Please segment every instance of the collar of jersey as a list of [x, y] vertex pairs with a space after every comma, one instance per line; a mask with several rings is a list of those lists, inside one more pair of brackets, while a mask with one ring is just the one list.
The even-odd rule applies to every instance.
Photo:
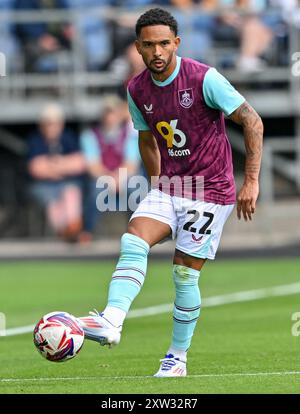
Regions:
[[179, 72], [181, 64], [181, 57], [177, 56], [176, 57], [176, 65], [175, 69], [171, 75], [165, 80], [161, 82], [156, 80], [153, 77], [151, 73], [151, 76], [152, 80], [156, 86], [163, 87], [169, 85], [177, 76]]

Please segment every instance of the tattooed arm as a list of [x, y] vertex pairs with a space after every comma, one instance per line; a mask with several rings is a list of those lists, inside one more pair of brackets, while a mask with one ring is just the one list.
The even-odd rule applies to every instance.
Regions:
[[259, 183], [258, 181], [262, 155], [263, 139], [263, 124], [261, 118], [253, 108], [245, 101], [239, 108], [232, 113], [229, 117], [232, 121], [242, 126], [243, 128], [246, 152], [245, 173], [244, 183], [238, 195], [237, 202], [237, 213], [239, 220], [242, 214], [245, 220], [252, 220], [252, 216], [255, 212], [256, 204], [259, 192]]

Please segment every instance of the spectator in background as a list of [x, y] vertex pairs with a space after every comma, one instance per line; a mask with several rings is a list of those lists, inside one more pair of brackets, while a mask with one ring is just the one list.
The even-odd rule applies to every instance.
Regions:
[[141, 56], [137, 51], [134, 41], [125, 49], [124, 54], [118, 57], [112, 61], [108, 69], [120, 85], [118, 88], [118, 93], [123, 99], [127, 99], [127, 85], [130, 79], [137, 75], [145, 69], [145, 65]]
[[125, 52], [125, 56], [126, 60], [128, 63], [128, 69], [127, 74], [125, 79], [126, 87], [129, 80], [140, 73], [146, 68], [142, 58], [140, 54], [138, 53], [136, 48], [135, 43], [131, 43], [127, 48]]
[[[187, 54], [198, 60], [209, 62], [209, 54], [214, 40], [239, 42], [239, 55], [235, 62], [238, 69], [245, 72], [252, 72], [261, 71], [265, 66], [265, 61], [260, 57], [268, 51], [279, 27], [282, 23], [282, 18], [280, 13], [274, 13], [266, 16], [259, 14], [266, 10], [268, 4], [266, 0], [158, 0], [158, 4], [165, 5], [174, 6], [178, 9], [178, 13], [174, 13], [182, 28], [185, 34], [185, 43], [182, 42], [179, 52], [184, 56]], [[282, 0], [269, 0], [278, 3]], [[297, 0], [288, 0], [288, 2], [293, 2]], [[212, 14], [217, 12], [216, 17]], [[220, 16], [217, 14], [221, 12]]]
[[40, 118], [38, 130], [32, 134], [29, 141], [28, 168], [32, 180], [31, 189], [31, 194], [36, 201], [46, 209], [46, 214], [49, 222], [56, 233], [58, 235], [67, 241], [75, 241], [82, 227], [82, 214], [81, 179], [81, 175], [85, 170], [85, 162], [79, 150], [78, 142], [76, 142], [76, 137], [71, 131], [64, 129], [64, 115], [62, 109], [58, 106], [54, 104], [49, 104], [43, 110]]
[[[57, 22], [41, 22], [16, 23], [14, 27], [14, 32], [24, 52], [25, 64], [25, 70], [30, 72], [33, 71], [54, 71], [58, 69], [59, 64], [60, 52], [70, 49], [73, 35], [73, 28], [69, 23]], [[53, 10], [57, 9], [64, 10], [68, 9], [68, 5], [67, 0], [14, 0], [14, 11], [24, 11]]]
[[109, 190], [117, 196], [127, 186], [127, 182], [119, 182], [119, 169], [126, 168], [128, 178], [137, 173], [140, 166], [140, 159], [138, 147], [138, 137], [130, 119], [127, 106], [118, 96], [113, 95], [106, 98], [104, 102], [99, 122], [94, 128], [88, 129], [82, 132], [80, 139], [81, 149], [86, 162], [89, 175], [89, 179], [85, 202], [84, 203], [84, 228], [80, 240], [83, 242], [91, 241], [95, 227], [100, 216], [100, 213], [96, 205], [96, 201], [97, 197], [101, 191], [96, 185], [97, 179], [104, 176], [108, 176], [113, 178], [115, 184]]
[[[210, 55], [214, 40], [231, 42], [239, 47], [238, 57], [234, 56], [231, 63], [235, 64], [240, 71], [246, 72], [258, 72], [264, 69], [266, 65], [266, 60], [274, 59], [274, 51], [271, 50], [275, 43], [275, 50], [278, 49], [278, 42], [284, 45], [285, 39], [288, 35], [285, 23], [294, 21], [298, 26], [300, 20], [299, 13], [295, 13], [295, 9], [300, 0], [124, 0], [111, 0], [112, 6], [120, 6], [129, 13], [124, 13], [116, 20], [114, 50], [114, 56], [120, 56], [121, 52], [130, 42], [135, 18], [135, 13], [139, 7], [144, 7], [152, 4], [175, 8], [174, 15], [180, 24], [181, 29], [184, 34], [179, 50], [180, 56], [190, 56], [197, 60], [210, 63]], [[287, 63], [284, 57], [278, 55], [276, 64]], [[270, 14], [268, 10], [269, 6], [275, 8]]]
[[277, 26], [282, 23], [282, 18], [281, 13], [263, 16], [263, 12], [267, 10], [268, 5], [267, 0], [218, 0], [218, 6], [223, 9], [223, 13], [220, 18], [218, 26], [219, 36], [225, 36], [230, 35], [230, 29], [233, 36], [238, 35], [240, 39], [240, 52], [236, 64], [237, 69], [246, 72], [258, 72], [264, 69], [266, 64], [262, 57], [267, 52], [271, 45], [275, 35]]
[[272, 47], [272, 51], [275, 51], [270, 55], [275, 55], [276, 63], [288, 66], [290, 62], [289, 38], [290, 33], [289, 26], [293, 24], [300, 26], [300, 0], [268, 0], [265, 9], [262, 14], [262, 22], [272, 31]]

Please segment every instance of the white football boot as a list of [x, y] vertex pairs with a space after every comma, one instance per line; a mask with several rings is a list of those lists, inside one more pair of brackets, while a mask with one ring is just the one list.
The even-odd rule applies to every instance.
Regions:
[[84, 332], [85, 338], [99, 342], [103, 346], [108, 345], [109, 349], [110, 348], [116, 345], [120, 342], [121, 336], [121, 327], [117, 327], [113, 325], [101, 314], [99, 314], [96, 310], [93, 312], [89, 312], [90, 316], [77, 318], [78, 322], [82, 328]]
[[183, 361], [176, 357], [176, 359], [173, 354], [169, 354], [159, 361], [162, 363], [158, 371], [154, 376], [155, 377], [174, 377], [187, 376], [186, 363], [187, 362]]

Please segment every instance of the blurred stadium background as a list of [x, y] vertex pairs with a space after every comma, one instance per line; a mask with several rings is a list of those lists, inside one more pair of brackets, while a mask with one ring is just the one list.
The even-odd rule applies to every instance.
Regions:
[[[118, 116], [128, 123], [125, 100], [127, 79], [144, 68], [133, 47], [135, 21], [142, 11], [156, 4], [170, 9], [178, 20], [183, 41], [179, 55], [197, 59], [215, 67], [231, 81], [263, 118], [265, 129], [264, 153], [262, 166], [258, 207], [253, 222], [239, 222], [234, 212], [225, 226], [217, 262], [207, 269], [214, 279], [214, 286], [204, 285], [204, 294], [213, 295], [298, 282], [299, 278], [300, 234], [300, 2], [296, 0], [198, 0], [0, 0], [0, 49], [2, 62], [0, 84], [0, 244], [1, 311], [7, 315], [7, 328], [27, 326], [41, 316], [57, 307], [76, 314], [88, 311], [87, 307], [99, 306], [97, 299], [101, 293], [101, 305], [105, 304], [105, 293], [113, 266], [112, 262], [66, 264], [55, 260], [114, 259], [118, 256], [120, 235], [125, 231], [128, 218], [127, 212], [106, 212], [97, 216], [89, 232], [82, 234], [84, 217], [75, 229], [76, 237], [63, 234], [53, 227], [46, 208], [33, 196], [32, 185], [37, 178], [29, 164], [37, 153], [30, 146], [43, 122], [54, 114], [67, 128], [75, 153], [80, 153], [88, 163], [90, 153], [83, 144], [85, 135], [118, 103], [121, 107]], [[262, 347], [251, 345], [256, 366], [251, 365], [251, 352], [247, 361], [249, 370], [272, 370], [272, 364], [280, 370], [293, 370], [297, 364], [296, 345], [289, 332], [291, 314], [299, 309], [295, 295], [293, 301], [262, 302], [261, 307], [252, 308], [256, 316], [248, 326], [249, 332], [260, 330]], [[215, 343], [225, 343], [225, 348], [219, 349], [220, 362], [225, 372], [235, 369], [235, 358], [241, 357], [238, 371], [243, 364], [242, 352], [247, 345], [242, 328], [250, 316], [231, 305], [227, 314], [221, 311], [211, 321], [211, 343], [204, 340], [203, 356], [205, 352], [211, 360], [204, 369], [208, 374], [216, 369], [215, 355], [208, 353]], [[6, 353], [5, 375], [19, 377], [41, 375], [37, 365], [31, 374], [30, 365], [36, 363], [33, 351], [27, 344], [28, 335], [2, 341]], [[227, 129], [233, 152], [235, 175], [238, 189], [241, 184], [244, 162], [244, 145], [241, 130], [228, 121]], [[154, 277], [137, 303], [138, 308], [172, 301], [167, 289], [157, 297], [157, 287], [162, 282]], [[92, 168], [81, 168], [78, 163], [74, 173], [83, 205], [87, 197], [96, 195], [87, 184], [94, 175]], [[213, 340], [215, 322], [224, 318], [225, 325], [231, 323], [231, 336], [235, 328], [240, 331], [241, 338]], [[259, 381], [248, 388], [248, 382], [241, 388], [214, 384], [205, 391], [253, 392], [263, 384]], [[171, 260], [174, 244], [170, 242], [154, 248], [151, 257]], [[285, 382], [286, 389], [280, 381], [261, 389], [265, 392], [297, 391], [295, 384]], [[12, 369], [9, 352], [18, 339], [25, 350]], [[51, 365], [43, 376], [68, 376], [61, 366], [57, 372]], [[24, 264], [23, 260], [53, 259], [43, 276], [43, 264], [29, 262]], [[242, 258], [268, 257], [272, 259], [263, 263], [236, 260]], [[91, 371], [97, 348], [87, 345]], [[53, 278], [54, 286], [45, 295], [44, 284]], [[126, 366], [121, 373], [146, 374]], [[230, 362], [221, 358], [222, 351], [235, 356]], [[273, 354], [263, 356], [262, 349], [274, 346]], [[159, 261], [150, 272], [160, 277]], [[109, 356], [108, 360], [116, 369], [120, 361]], [[26, 392], [29, 388], [15, 385], [15, 392]], [[76, 361], [72, 372], [76, 376], [81, 368]], [[283, 256], [296, 258], [280, 262], [273, 261]], [[275, 322], [284, 311], [285, 319], [277, 326]], [[132, 326], [128, 324], [135, 341], [140, 341]], [[161, 261], [161, 270], [167, 278], [166, 263]], [[170, 326], [164, 316], [159, 316], [160, 323]], [[121, 358], [127, 346], [114, 354]], [[150, 355], [154, 346], [149, 342], [146, 347]], [[283, 356], [289, 348], [293, 360]], [[139, 324], [139, 329], [150, 329], [150, 325]], [[22, 370], [22, 355], [28, 362]], [[135, 160], [136, 171], [140, 171], [139, 160]], [[222, 258], [229, 259], [223, 270]], [[272, 329], [268, 340], [266, 334], [268, 327]], [[99, 294], [98, 280], [104, 287]], [[11, 293], [17, 290], [16, 303]], [[202, 390], [194, 385], [190, 391]], [[4, 384], [8, 393], [13, 389]], [[156, 393], [161, 389], [149, 387]], [[63, 290], [58, 294], [58, 284]]]

